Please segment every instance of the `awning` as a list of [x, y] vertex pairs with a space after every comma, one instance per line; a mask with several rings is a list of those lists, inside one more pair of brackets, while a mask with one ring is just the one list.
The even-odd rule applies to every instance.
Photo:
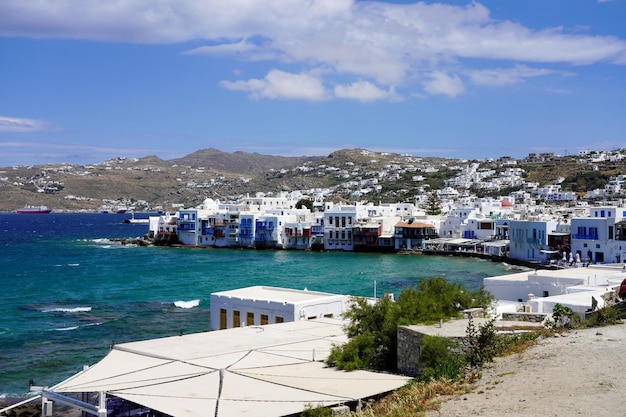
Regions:
[[398, 375], [360, 371], [346, 372], [328, 367], [323, 363], [333, 344], [345, 342], [340, 320], [323, 319], [271, 325], [239, 328], [125, 344], [115, 346], [105, 358], [95, 365], [54, 387], [53, 391], [60, 393], [104, 392], [174, 416], [239, 416], [243, 415], [280, 416], [302, 412], [307, 405], [330, 406], [369, 397], [396, 389], [408, 382], [410, 378]]

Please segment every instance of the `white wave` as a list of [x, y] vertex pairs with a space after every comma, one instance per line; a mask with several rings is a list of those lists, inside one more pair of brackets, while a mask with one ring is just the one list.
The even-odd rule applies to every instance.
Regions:
[[70, 263], [68, 264], [67, 265], [67, 266], [74, 267], [81, 265], [78, 263]]
[[72, 327], [60, 328], [53, 329], [53, 331], [70, 331], [75, 330], [79, 328], [79, 326], [70, 326]]
[[186, 309], [190, 309], [198, 306], [201, 300], [197, 299], [196, 300], [184, 301], [175, 301], [174, 304], [176, 307]]
[[45, 313], [54, 312], [74, 313], [85, 312], [90, 312], [92, 309], [92, 307], [77, 307], [71, 308], [56, 307], [52, 308], [44, 309], [41, 311]]
[[92, 242], [102, 244], [110, 244], [112, 241], [110, 239], [106, 238], [98, 238], [94, 239], [91, 239]]

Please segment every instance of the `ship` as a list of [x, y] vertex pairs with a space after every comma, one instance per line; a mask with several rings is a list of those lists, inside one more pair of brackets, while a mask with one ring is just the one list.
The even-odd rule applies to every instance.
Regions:
[[46, 206], [35, 206], [27, 205], [15, 211], [19, 214], [46, 214], [51, 212], [52, 210], [50, 209]]

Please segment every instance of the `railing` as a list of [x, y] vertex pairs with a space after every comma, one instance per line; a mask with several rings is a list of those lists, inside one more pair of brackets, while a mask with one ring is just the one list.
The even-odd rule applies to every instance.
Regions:
[[587, 240], [598, 240], [598, 234], [590, 234], [592, 235], [586, 234], [574, 234], [573, 233], [572, 238], [576, 239]]

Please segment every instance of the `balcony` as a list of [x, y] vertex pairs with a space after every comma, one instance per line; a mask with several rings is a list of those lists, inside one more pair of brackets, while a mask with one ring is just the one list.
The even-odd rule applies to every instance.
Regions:
[[597, 233], [595, 234], [573, 234], [572, 237], [573, 239], [590, 240], [598, 240], [598, 235]]

